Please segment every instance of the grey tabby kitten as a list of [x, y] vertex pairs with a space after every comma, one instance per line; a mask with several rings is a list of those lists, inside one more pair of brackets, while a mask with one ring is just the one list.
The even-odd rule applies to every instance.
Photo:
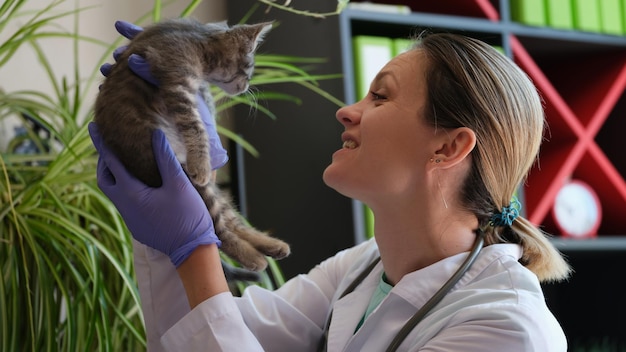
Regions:
[[[213, 219], [216, 233], [222, 242], [221, 250], [247, 269], [259, 271], [267, 267], [266, 255], [279, 259], [288, 255], [291, 251], [287, 244], [247, 225], [228, 199], [213, 182], [208, 139], [204, 124], [197, 110], [196, 98], [199, 93], [214, 107], [207, 84], [215, 84], [231, 96], [247, 91], [254, 67], [254, 52], [265, 34], [271, 29], [271, 23], [228, 27], [225, 23], [202, 24], [192, 19], [171, 19], [149, 26], [131, 40], [127, 48], [114, 65], [101, 87], [95, 106], [95, 122], [106, 146], [112, 150], [130, 173], [149, 186], [159, 187], [162, 182], [152, 150], [152, 134], [155, 129], [162, 129], [189, 178], [203, 198]], [[142, 55], [149, 63], [152, 75], [159, 83], [158, 87], [147, 82], [133, 73], [128, 66], [128, 58], [131, 53]]]

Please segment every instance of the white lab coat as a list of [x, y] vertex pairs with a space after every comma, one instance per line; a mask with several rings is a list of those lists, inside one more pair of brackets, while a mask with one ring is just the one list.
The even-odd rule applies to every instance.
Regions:
[[[454, 273], [468, 254], [459, 254], [407, 275], [395, 285], [389, 294], [371, 314], [355, 334], [356, 329], [384, 270], [380, 262], [356, 290], [338, 301], [336, 299], [361, 271], [379, 255], [375, 242], [371, 240], [339, 253], [318, 265], [307, 274], [295, 277], [274, 292], [256, 286], [248, 288], [241, 298], [226, 293], [210, 298], [190, 311], [181, 282], [167, 256], [138, 243], [134, 244], [136, 272], [146, 324], [149, 351], [294, 351], [315, 351], [332, 302], [334, 309], [328, 344], [328, 352], [349, 351], [383, 352], [403, 325]], [[522, 248], [514, 244], [497, 244], [485, 247], [471, 268], [445, 297], [404, 340], [398, 351], [514, 351], [563, 352], [567, 350], [567, 343], [561, 327], [546, 306], [539, 282], [534, 274], [518, 263]]]

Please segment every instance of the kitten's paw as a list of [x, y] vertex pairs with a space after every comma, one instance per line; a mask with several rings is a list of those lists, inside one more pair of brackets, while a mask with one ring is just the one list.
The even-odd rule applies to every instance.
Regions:
[[275, 259], [281, 259], [287, 257], [290, 253], [290, 247], [285, 243], [276, 239], [272, 239], [275, 243], [268, 245], [259, 246], [252, 252], [248, 252], [243, 255], [243, 253], [226, 253], [241, 264], [241, 266], [249, 270], [255, 271], [259, 272], [265, 270], [268, 264], [265, 256], [269, 256]]
[[240, 264], [244, 268], [250, 270], [259, 272], [265, 270], [268, 264], [265, 255], [257, 250], [256, 248], [246, 241], [229, 231], [222, 232], [218, 232], [218, 236], [222, 242], [221, 251]]
[[186, 165], [186, 171], [189, 177], [193, 184], [200, 186], [204, 186], [208, 184], [211, 180], [211, 176], [212, 172], [209, 164], [203, 163], [190, 163]]
[[266, 269], [268, 265], [268, 263], [264, 256], [260, 253], [257, 255], [253, 255], [247, 256], [243, 258], [237, 258], [236, 260], [240, 263], [243, 268], [257, 272], [260, 272]]
[[267, 250], [265, 254], [275, 259], [282, 259], [286, 257], [290, 254], [290, 246], [287, 244], [281, 241], [277, 240], [277, 243], [272, 247], [267, 248]]
[[282, 259], [286, 257], [290, 254], [290, 246], [286, 243], [279, 239], [267, 236], [262, 237], [258, 238], [257, 242], [253, 242], [253, 246], [260, 252], [275, 259]]
[[259, 252], [275, 259], [282, 259], [286, 257], [290, 254], [290, 246], [285, 242], [275, 237], [272, 237], [269, 233], [260, 231], [252, 227], [239, 227], [237, 233], [242, 238], [246, 241]]

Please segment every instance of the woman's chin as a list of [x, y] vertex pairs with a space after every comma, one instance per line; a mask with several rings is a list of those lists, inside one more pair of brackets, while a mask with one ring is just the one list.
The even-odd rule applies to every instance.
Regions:
[[331, 163], [324, 171], [322, 177], [323, 180], [326, 185], [334, 189], [333, 183], [334, 184], [335, 175], [333, 175], [333, 166]]
[[341, 188], [342, 180], [345, 176], [331, 164], [324, 170], [322, 179], [326, 185], [332, 188], [341, 193], [340, 188]]
[[353, 192], [350, 192], [349, 182], [346, 178], [346, 174], [337, 170], [332, 164], [325, 169], [322, 177], [325, 184], [339, 193], [347, 197], [353, 197]]

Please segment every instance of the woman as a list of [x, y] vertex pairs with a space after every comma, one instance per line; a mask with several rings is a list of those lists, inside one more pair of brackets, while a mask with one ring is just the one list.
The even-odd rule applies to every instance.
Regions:
[[[335, 153], [323, 176], [325, 183], [342, 194], [368, 204], [375, 216], [375, 239], [343, 251], [273, 292], [254, 286], [247, 289], [241, 298], [231, 296], [221, 268], [217, 242], [208, 213], [175, 159], [162, 133], [155, 133], [155, 150], [165, 185], [153, 190], [130, 177], [112, 154], [102, 146], [97, 131], [90, 125], [91, 136], [101, 156], [98, 171], [99, 185], [119, 209], [135, 239], [135, 264], [147, 329], [149, 350], [222, 351], [363, 351], [567, 351], [563, 330], [546, 306], [539, 282], [567, 278], [570, 268], [542, 233], [519, 214], [519, 203], [512, 197], [537, 156], [544, 126], [541, 101], [529, 78], [508, 59], [482, 42], [453, 34], [422, 35], [413, 49], [391, 60], [376, 76], [365, 99], [336, 111], [337, 120], [344, 126], [343, 147]], [[185, 248], [186, 259], [175, 268], [167, 255]], [[139, 58], [138, 73], [147, 67]]]

